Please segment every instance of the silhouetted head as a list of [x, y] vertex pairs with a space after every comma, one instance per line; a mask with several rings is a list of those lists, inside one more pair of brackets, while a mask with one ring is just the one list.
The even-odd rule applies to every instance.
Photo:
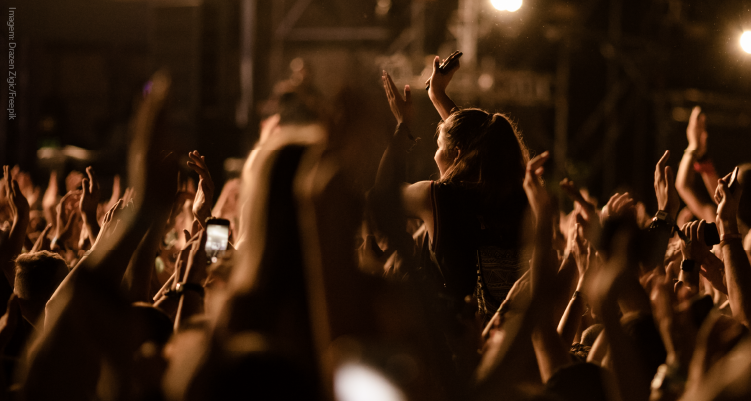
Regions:
[[25, 253], [18, 256], [15, 262], [16, 268], [14, 291], [18, 296], [22, 313], [32, 324], [36, 324], [39, 317], [43, 316], [46, 303], [66, 276], [68, 272], [68, 267], [64, 259], [57, 254], [47, 251]]
[[505, 115], [498, 113], [492, 114], [479, 109], [469, 108], [452, 113], [439, 127], [438, 136], [438, 148], [435, 158], [441, 174], [440, 182], [447, 182], [479, 185], [485, 191], [502, 195], [521, 187], [524, 177], [526, 164], [529, 159], [529, 152], [514, 124]]

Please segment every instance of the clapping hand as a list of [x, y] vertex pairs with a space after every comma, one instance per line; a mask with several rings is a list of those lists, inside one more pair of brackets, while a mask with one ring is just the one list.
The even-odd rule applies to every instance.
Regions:
[[386, 71], [383, 71], [382, 79], [384, 87], [389, 103], [392, 112], [397, 120], [397, 124], [402, 124], [411, 125], [413, 119], [414, 111], [412, 103], [411, 92], [409, 84], [404, 86], [404, 99], [399, 93], [398, 89], [389, 75]]
[[670, 152], [666, 151], [656, 165], [654, 177], [654, 186], [659, 210], [667, 212], [669, 217], [670, 221], [675, 221], [680, 205], [680, 199], [675, 186], [675, 177], [670, 166], [667, 166], [667, 162], [670, 156]]
[[9, 170], [9, 166], [3, 166], [4, 174], [4, 182], [3, 186], [5, 190], [5, 194], [11, 214], [11, 218], [14, 222], [21, 221], [28, 221], [29, 217], [29, 204], [21, 191], [18, 183], [16, 180], [12, 180]]
[[708, 134], [706, 130], [706, 115], [701, 112], [701, 108], [699, 106], [695, 106], [692, 110], [689, 120], [689, 123], [686, 131], [688, 142], [688, 150], [693, 150], [696, 157], [701, 157], [707, 152], [707, 140]]
[[601, 212], [601, 219], [603, 222], [610, 218], [618, 218], [628, 214], [636, 217], [636, 212], [634, 200], [627, 192], [622, 194], [617, 193], [612, 196]]

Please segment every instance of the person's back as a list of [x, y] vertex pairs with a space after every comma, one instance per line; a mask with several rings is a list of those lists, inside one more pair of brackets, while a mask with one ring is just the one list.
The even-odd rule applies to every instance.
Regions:
[[433, 201], [435, 218], [432, 241], [424, 241], [423, 256], [423, 266], [436, 269], [447, 294], [458, 301], [475, 292], [479, 299], [483, 312], [492, 314], [503, 300], [525, 265], [521, 251], [520, 231], [522, 219], [527, 206], [527, 198], [521, 190], [489, 204], [484, 200], [479, 190], [452, 183], [433, 183], [431, 197]]

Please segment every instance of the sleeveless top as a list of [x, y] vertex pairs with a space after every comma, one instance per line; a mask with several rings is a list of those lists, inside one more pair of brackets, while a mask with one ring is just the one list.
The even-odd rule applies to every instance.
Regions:
[[431, 198], [433, 211], [434, 229], [432, 242], [426, 232], [421, 256], [423, 273], [436, 284], [440, 295], [459, 308], [466, 296], [477, 295], [479, 312], [491, 316], [502, 302], [513, 284], [528, 266], [528, 260], [522, 254], [521, 228], [523, 218], [528, 202], [522, 188], [504, 199], [492, 209], [484, 205], [478, 190], [464, 188], [456, 184], [431, 182]]

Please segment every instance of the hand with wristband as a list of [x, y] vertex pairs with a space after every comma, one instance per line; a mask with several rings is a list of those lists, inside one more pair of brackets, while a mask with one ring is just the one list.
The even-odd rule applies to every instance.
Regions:
[[715, 205], [710, 202], [706, 202], [694, 189], [695, 173], [700, 173], [708, 192], [712, 194], [715, 190], [718, 177], [715, 172], [711, 162], [707, 157], [707, 142], [706, 117], [699, 106], [695, 106], [692, 111], [686, 131], [688, 145], [681, 159], [676, 178], [676, 187], [681, 197], [691, 212], [699, 218], [714, 223], [715, 211]]
[[681, 270], [679, 274], [679, 283], [683, 283], [683, 287], [688, 289], [690, 297], [698, 292], [700, 283], [699, 266], [705, 259], [709, 249], [704, 242], [704, 229], [705, 223], [703, 220], [698, 222], [692, 222], [685, 224], [681, 231], [684, 235], [686, 239], [681, 242], [681, 250], [683, 257], [681, 264]]

